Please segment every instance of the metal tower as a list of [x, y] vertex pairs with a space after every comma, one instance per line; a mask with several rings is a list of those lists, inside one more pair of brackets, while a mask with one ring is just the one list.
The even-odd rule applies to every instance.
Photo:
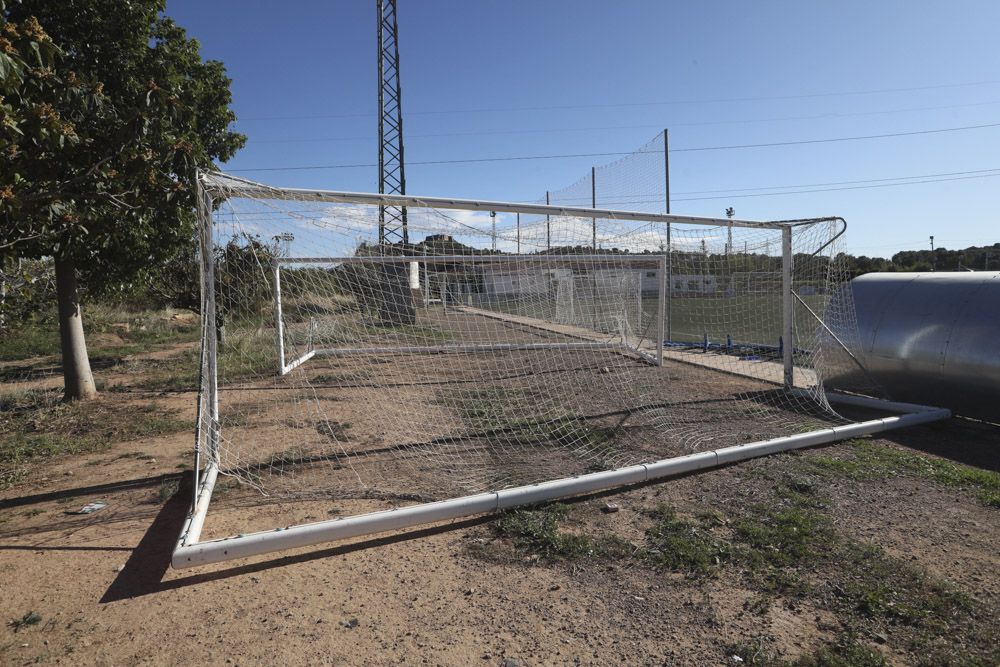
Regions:
[[[403, 136], [396, 0], [377, 0], [378, 41], [379, 117], [379, 193], [405, 194]], [[379, 208], [379, 245], [408, 244], [407, 207], [385, 206]]]

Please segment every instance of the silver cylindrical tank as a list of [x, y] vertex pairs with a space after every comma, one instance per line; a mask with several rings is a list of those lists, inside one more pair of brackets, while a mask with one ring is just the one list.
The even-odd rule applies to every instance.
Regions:
[[933, 272], [929, 273], [870, 273], [849, 282], [858, 320], [860, 356], [870, 377], [865, 379], [860, 372], [847, 372], [825, 379], [830, 388], [852, 388], [871, 380], [878, 382], [891, 399], [950, 408], [957, 414], [1000, 422], [1000, 272], [970, 272], [952, 273]]

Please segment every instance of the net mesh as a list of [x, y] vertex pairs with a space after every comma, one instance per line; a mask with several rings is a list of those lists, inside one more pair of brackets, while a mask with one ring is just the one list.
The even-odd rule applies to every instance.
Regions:
[[[673, 224], [668, 238], [665, 223], [559, 215], [537, 215], [416, 207], [408, 208], [409, 245], [379, 245], [378, 206], [327, 201], [216, 174], [202, 179], [212, 203], [202, 241], [205, 312], [198, 446], [203, 462], [217, 457], [220, 471], [246, 487], [277, 498], [316, 496], [437, 499], [521, 485], [791, 434], [843, 421], [826, 403], [822, 378], [847, 359], [840, 344], [852, 347], [853, 311], [848, 300], [832, 298], [845, 277], [838, 258], [841, 221], [830, 219], [803, 222], [792, 227], [794, 311], [793, 340], [783, 340], [781, 229]], [[549, 197], [554, 205], [590, 205], [590, 179]], [[786, 345], [794, 352], [794, 389], [782, 386]], [[835, 342], [818, 319], [840, 334]]]

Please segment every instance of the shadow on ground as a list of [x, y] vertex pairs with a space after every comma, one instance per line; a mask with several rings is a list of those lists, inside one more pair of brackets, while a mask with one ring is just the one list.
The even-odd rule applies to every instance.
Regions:
[[101, 598], [100, 603], [108, 603], [181, 588], [192, 585], [265, 571], [274, 568], [342, 555], [413, 539], [419, 539], [443, 532], [481, 524], [495, 518], [489, 515], [427, 528], [405, 532], [307, 553], [277, 558], [218, 571], [208, 572], [164, 581], [164, 577], [170, 566], [171, 556], [190, 507], [191, 479], [189, 474], [179, 489], [164, 505], [134, 550], [121, 571]]

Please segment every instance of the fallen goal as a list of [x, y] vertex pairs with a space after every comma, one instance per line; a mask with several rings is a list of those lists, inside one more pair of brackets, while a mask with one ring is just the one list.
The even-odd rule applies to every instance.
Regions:
[[[174, 567], [187, 567], [486, 512], [712, 467], [747, 458], [945, 417], [946, 411], [847, 397], [891, 415], [854, 423], [835, 412], [822, 379], [843, 364], [856, 364], [856, 327], [850, 300], [834, 297], [844, 276], [838, 257], [845, 223], [838, 218], [761, 222], [518, 203], [275, 188], [219, 173], [199, 174], [199, 251], [202, 292], [202, 335], [193, 504], [173, 556]], [[402, 207], [406, 227], [400, 243], [383, 243], [385, 206]]]

